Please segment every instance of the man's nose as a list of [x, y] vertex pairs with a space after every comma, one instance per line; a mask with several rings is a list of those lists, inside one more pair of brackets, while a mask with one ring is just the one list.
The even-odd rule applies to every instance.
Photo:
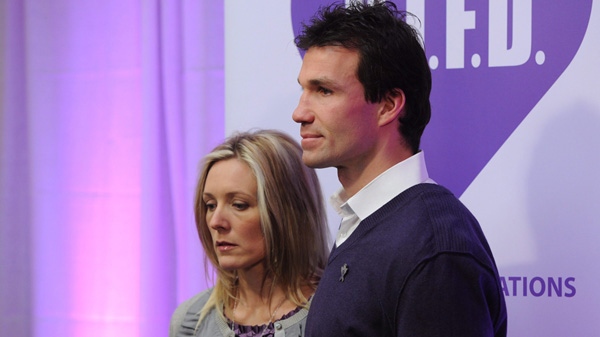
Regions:
[[308, 99], [304, 92], [300, 98], [297, 106], [293, 112], [292, 119], [297, 123], [312, 123], [313, 116], [309, 108]]

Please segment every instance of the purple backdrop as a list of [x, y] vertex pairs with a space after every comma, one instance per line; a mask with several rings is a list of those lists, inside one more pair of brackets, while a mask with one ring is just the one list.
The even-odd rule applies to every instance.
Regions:
[[52, 1], [1, 1], [0, 7], [0, 247], [0, 336], [167, 336], [170, 316], [178, 302], [207, 287], [202, 255], [193, 221], [192, 200], [198, 160], [224, 137], [224, 23], [223, 3], [196, 1], [151, 1], [58, 0]]

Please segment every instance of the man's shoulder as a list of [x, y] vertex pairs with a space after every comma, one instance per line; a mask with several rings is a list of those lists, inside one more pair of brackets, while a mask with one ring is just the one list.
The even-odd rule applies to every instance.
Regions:
[[[419, 236], [418, 242], [430, 241], [433, 252], [438, 250], [455, 251], [461, 251], [467, 248], [480, 247], [487, 251], [487, 243], [478, 221], [466, 206], [450, 191], [445, 187], [435, 184], [423, 183], [412, 187], [399, 195], [379, 210], [379, 219], [375, 221], [384, 225], [380, 228], [389, 235], [393, 233], [400, 233], [394, 237], [406, 237], [409, 242], [417, 240], [414, 236]], [[408, 242], [401, 242], [402, 246]]]
[[448, 189], [441, 185], [429, 183], [422, 183], [412, 187], [401, 193], [397, 197], [392, 200], [397, 203], [395, 205], [407, 211], [422, 211], [428, 213], [432, 216], [443, 215], [441, 214], [451, 213], [463, 216], [473, 217], [471, 213], [463, 203]]
[[409, 197], [420, 196], [428, 197], [433, 198], [446, 198], [457, 199], [455, 195], [447, 188], [444, 186], [439, 184], [433, 183], [424, 182], [413, 186], [402, 192], [399, 196], [403, 194]]
[[375, 216], [380, 221], [386, 218], [397, 216], [405, 218], [407, 213], [418, 213], [425, 214], [436, 210], [440, 212], [456, 211], [470, 213], [458, 198], [449, 190], [443, 186], [432, 183], [420, 183], [409, 188], [403, 191], [377, 210]]

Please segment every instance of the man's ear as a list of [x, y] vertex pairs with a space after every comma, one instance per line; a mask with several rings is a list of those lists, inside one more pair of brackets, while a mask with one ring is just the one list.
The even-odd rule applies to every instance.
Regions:
[[404, 113], [405, 100], [405, 96], [403, 90], [397, 89], [386, 95], [382, 101], [382, 105], [379, 111], [378, 120], [378, 125], [383, 126], [393, 122], [398, 121], [399, 117]]

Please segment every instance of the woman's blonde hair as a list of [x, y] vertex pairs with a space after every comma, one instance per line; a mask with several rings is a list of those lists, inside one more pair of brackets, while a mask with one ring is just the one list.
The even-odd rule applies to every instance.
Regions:
[[252, 132], [235, 133], [205, 157], [196, 189], [194, 209], [197, 229], [205, 254], [206, 260], [216, 269], [217, 279], [212, 294], [201, 312], [199, 323], [214, 306], [222, 315], [224, 310], [231, 309], [230, 300], [235, 298], [236, 272], [224, 270], [220, 267], [206, 220], [206, 207], [202, 197], [208, 173], [214, 164], [220, 161], [235, 158], [247, 164], [257, 179], [257, 198], [262, 230], [265, 240], [265, 262], [267, 274], [273, 277], [296, 305], [304, 305], [307, 300], [303, 294], [301, 287], [308, 285], [315, 289], [327, 261], [329, 231], [327, 226], [322, 194], [317, 176], [314, 170], [305, 166], [301, 159], [302, 153], [301, 147], [289, 136], [276, 130], [260, 130]]

